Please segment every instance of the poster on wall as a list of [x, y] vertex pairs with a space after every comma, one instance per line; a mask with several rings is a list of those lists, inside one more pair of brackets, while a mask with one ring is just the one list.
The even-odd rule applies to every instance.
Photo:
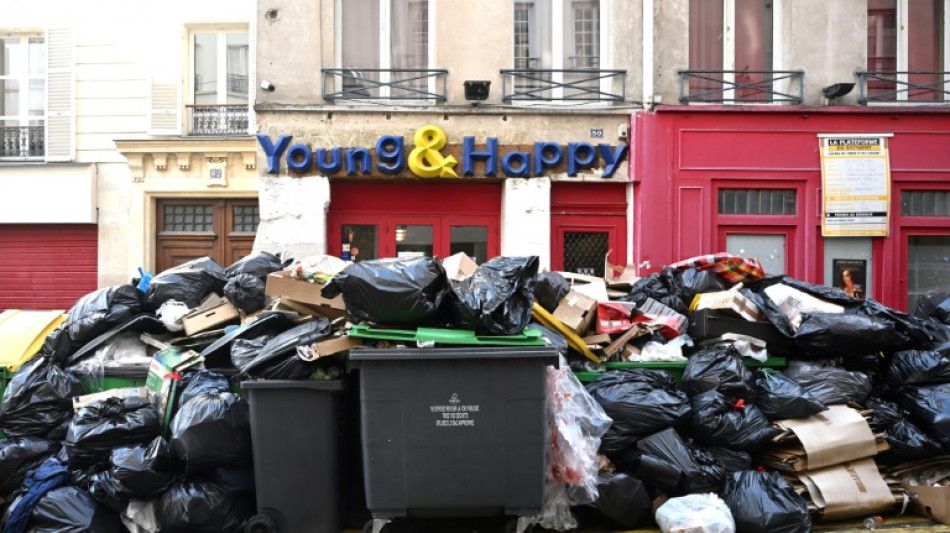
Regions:
[[891, 134], [819, 134], [822, 180], [822, 236], [827, 237], [888, 236], [890, 195], [890, 175], [887, 139]]
[[832, 269], [834, 282], [834, 286], [842, 290], [851, 296], [860, 299], [864, 299], [866, 294], [866, 286], [867, 260], [859, 259], [832, 259]]

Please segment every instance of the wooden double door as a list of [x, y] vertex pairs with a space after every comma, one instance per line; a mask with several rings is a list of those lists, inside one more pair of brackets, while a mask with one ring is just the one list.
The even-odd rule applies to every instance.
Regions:
[[209, 256], [224, 267], [251, 253], [260, 218], [257, 198], [226, 199], [222, 198], [206, 199], [162, 199], [157, 201], [156, 263], [154, 273], [158, 273], [196, 258]]

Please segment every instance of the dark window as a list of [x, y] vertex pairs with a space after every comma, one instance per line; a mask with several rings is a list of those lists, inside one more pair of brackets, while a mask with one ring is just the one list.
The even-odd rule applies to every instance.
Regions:
[[950, 216], [950, 191], [902, 191], [901, 196], [901, 214], [905, 216]]
[[796, 215], [796, 190], [774, 189], [720, 189], [718, 199], [718, 213], [729, 215]]

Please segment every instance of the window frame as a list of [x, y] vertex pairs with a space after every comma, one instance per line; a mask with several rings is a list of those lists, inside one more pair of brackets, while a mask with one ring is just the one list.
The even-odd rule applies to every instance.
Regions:
[[[1, 39], [18, 39], [22, 51], [20, 59], [23, 63], [24, 67], [23, 72], [6, 75], [0, 74], [0, 81], [15, 81], [19, 84], [18, 93], [19, 103], [16, 115], [4, 114], [0, 115], [0, 121], [16, 121], [17, 125], [12, 127], [22, 128], [33, 126], [42, 127], [44, 132], [43, 136], [45, 141], [49, 110], [48, 101], [49, 82], [48, 59], [49, 50], [46, 35], [41, 32], [4, 32], [0, 34]], [[43, 81], [42, 103], [42, 115], [30, 116], [30, 82], [38, 80]], [[39, 39], [43, 46], [44, 53], [40, 65], [42, 74], [30, 74], [30, 43], [31, 39]], [[0, 159], [5, 160], [38, 160], [46, 158], [48, 151], [44, 144], [43, 154], [39, 156], [32, 156], [27, 155], [4, 157]]]
[[[186, 105], [206, 105], [196, 103], [195, 93], [197, 88], [195, 82], [197, 71], [195, 52], [196, 38], [197, 34], [206, 33], [216, 34], [216, 41], [217, 55], [216, 64], [217, 85], [215, 93], [217, 102], [209, 105], [227, 105], [228, 89], [227, 75], [230, 57], [228, 53], [227, 34], [245, 33], [248, 39], [246, 63], [248, 80], [247, 105], [250, 111], [251, 102], [250, 77], [251, 69], [251, 35], [249, 25], [240, 24], [207, 26], [196, 25], [188, 27], [188, 47], [187, 51], [188, 65], [187, 98]], [[223, 96], [224, 102], [220, 101]]]

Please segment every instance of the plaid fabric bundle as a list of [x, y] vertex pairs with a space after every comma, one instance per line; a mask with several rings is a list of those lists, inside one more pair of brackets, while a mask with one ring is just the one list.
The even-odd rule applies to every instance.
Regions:
[[669, 266], [679, 270], [695, 267], [701, 270], [712, 270], [728, 281], [734, 283], [754, 281], [765, 277], [765, 272], [758, 258], [745, 258], [726, 253], [717, 253], [708, 255], [698, 256], [675, 263]]

